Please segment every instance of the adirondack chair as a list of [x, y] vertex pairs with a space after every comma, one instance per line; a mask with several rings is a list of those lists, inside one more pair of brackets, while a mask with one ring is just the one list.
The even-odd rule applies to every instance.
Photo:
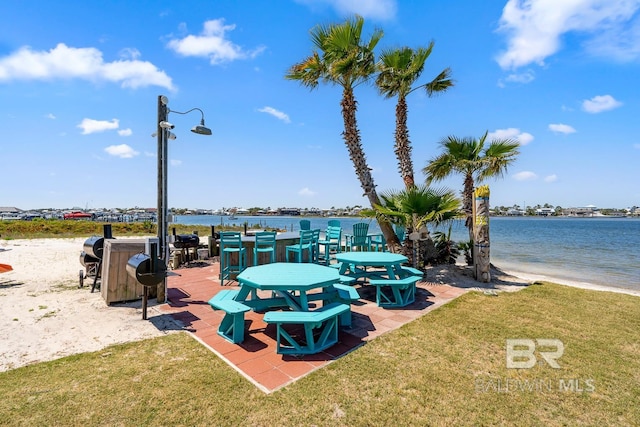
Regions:
[[370, 239], [368, 235], [368, 223], [357, 223], [353, 225], [353, 234], [348, 236], [347, 246], [349, 250], [371, 251], [371, 244]]

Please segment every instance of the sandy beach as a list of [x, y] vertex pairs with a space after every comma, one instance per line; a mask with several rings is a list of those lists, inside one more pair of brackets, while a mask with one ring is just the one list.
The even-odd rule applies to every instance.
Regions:
[[165, 324], [167, 316], [162, 316], [162, 322], [150, 321], [158, 312], [153, 299], [147, 311], [149, 320], [142, 320], [141, 302], [106, 305], [98, 289], [91, 294], [92, 280], [86, 280], [84, 288], [79, 288], [79, 272], [82, 268], [79, 257], [85, 238], [71, 239], [0, 240], [0, 263], [11, 265], [14, 270], [0, 275], [0, 372], [36, 362], [50, 360], [77, 353], [99, 350], [111, 344], [128, 342], [163, 335], [177, 329], [175, 324]]
[[[79, 288], [80, 254], [85, 238], [62, 239], [0, 240], [0, 263], [10, 264], [14, 270], [0, 275], [0, 372], [37, 362], [51, 360], [74, 354], [99, 350], [112, 344], [134, 341], [159, 336], [179, 330], [181, 326], [161, 315], [154, 298], [148, 308], [148, 320], [142, 320], [141, 302], [106, 305], [99, 291], [91, 293], [91, 280], [85, 281], [85, 287]], [[548, 277], [512, 271], [494, 273], [494, 284], [497, 289], [518, 290], [530, 283], [543, 280], [589, 289], [615, 291], [640, 296], [640, 292], [621, 289], [599, 287], [585, 283], [568, 282]], [[456, 268], [438, 267], [431, 276], [436, 282], [450, 283], [467, 288], [476, 289], [483, 286]]]

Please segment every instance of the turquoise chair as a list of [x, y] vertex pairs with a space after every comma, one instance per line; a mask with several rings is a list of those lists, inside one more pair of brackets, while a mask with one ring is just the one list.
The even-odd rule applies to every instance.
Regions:
[[303, 252], [307, 250], [309, 263], [311, 262], [313, 257], [313, 231], [309, 230], [300, 230], [300, 240], [298, 244], [294, 245], [290, 245], [286, 247], [286, 259], [288, 263], [290, 258], [289, 255], [290, 253], [294, 253], [295, 257], [295, 262], [301, 263], [303, 258]]
[[401, 244], [404, 242], [405, 238], [405, 227], [400, 225], [396, 225], [398, 224], [394, 225], [395, 232]]
[[[242, 244], [241, 236], [241, 232], [220, 232], [220, 273], [221, 285], [224, 285], [224, 279], [231, 280], [231, 274], [235, 273], [237, 274], [243, 271], [245, 267], [246, 251]], [[231, 264], [231, 255], [236, 253], [238, 260], [237, 264]]]
[[315, 229], [311, 230], [313, 234], [312, 237], [312, 262], [317, 263], [319, 263], [319, 243], [321, 230], [319, 229]]
[[340, 253], [341, 251], [342, 230], [340, 226], [331, 226], [331, 225], [327, 227], [324, 239], [319, 240], [318, 246], [324, 246], [324, 261], [325, 265], [329, 265], [330, 263], [332, 253]]
[[259, 254], [266, 253], [270, 253], [269, 263], [274, 263], [276, 256], [276, 232], [265, 231], [261, 232], [257, 232], [255, 235], [255, 245], [253, 251], [253, 265], [259, 265]]
[[347, 243], [348, 250], [371, 251], [371, 244], [370, 239], [368, 235], [368, 223], [355, 223], [353, 226], [353, 233]]
[[300, 230], [310, 230], [310, 220], [304, 219], [302, 220], [300, 220]]
[[328, 226], [337, 227], [341, 227], [340, 220], [334, 219], [328, 221]]
[[386, 240], [383, 234], [378, 234], [380, 235], [374, 235], [370, 237], [370, 245], [371, 249], [377, 252], [385, 252], [386, 250]]

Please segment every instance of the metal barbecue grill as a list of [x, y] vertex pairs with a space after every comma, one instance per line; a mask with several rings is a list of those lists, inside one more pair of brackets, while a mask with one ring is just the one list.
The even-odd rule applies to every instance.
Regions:
[[147, 311], [148, 293], [149, 287], [157, 286], [163, 281], [166, 276], [166, 265], [163, 260], [157, 256], [158, 248], [158, 243], [149, 243], [149, 251], [151, 255], [140, 253], [133, 256], [129, 259], [126, 268], [127, 273], [138, 281], [143, 287], [142, 314], [143, 321], [147, 319]]
[[110, 223], [103, 226], [103, 237], [99, 236], [93, 236], [87, 239], [83, 245], [83, 251], [81, 252], [79, 260], [81, 265], [86, 268], [86, 273], [82, 268], [79, 272], [79, 287], [84, 287], [84, 279], [88, 277], [93, 277], [93, 282], [91, 292], [93, 293], [97, 286], [97, 282], [101, 275], [103, 257], [104, 243], [104, 239], [112, 239], [112, 232]]
[[189, 250], [193, 248], [193, 260], [197, 259], [197, 249], [200, 243], [199, 235], [195, 234], [186, 234], [176, 235], [174, 229], [174, 240], [173, 245], [175, 249], [180, 249], [184, 253], [185, 257], [185, 262], [189, 262], [190, 259]]

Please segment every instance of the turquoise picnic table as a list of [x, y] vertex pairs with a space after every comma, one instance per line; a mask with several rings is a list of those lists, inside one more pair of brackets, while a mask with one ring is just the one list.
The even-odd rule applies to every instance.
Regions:
[[368, 284], [376, 287], [376, 302], [379, 307], [403, 307], [415, 301], [416, 284], [422, 277], [423, 273], [419, 270], [401, 265], [409, 260], [404, 255], [385, 252], [344, 252], [335, 255], [340, 267], [338, 274], [356, 279], [363, 279], [361, 283]]
[[[352, 252], [344, 252], [336, 254], [336, 260], [340, 263], [339, 274], [355, 278], [355, 279], [385, 276], [390, 279], [398, 278], [403, 275], [403, 269], [402, 264], [409, 261], [404, 255], [387, 252], [364, 252], [354, 251]], [[383, 267], [385, 271], [375, 270], [366, 270], [370, 267]]]
[[[264, 318], [265, 323], [274, 323], [277, 327], [277, 351], [281, 354], [309, 354], [316, 353], [337, 343], [338, 337], [338, 324], [351, 325], [350, 303], [360, 297], [352, 287], [340, 283], [345, 280], [335, 268], [309, 263], [283, 263], [279, 262], [250, 267], [238, 275], [237, 279], [240, 284], [240, 290], [222, 290], [208, 301], [212, 307], [226, 312], [218, 331], [221, 336], [234, 343], [241, 343], [244, 339], [244, 313], [250, 310], [259, 312], [266, 311]], [[290, 335], [285, 329], [285, 325], [304, 325], [305, 336], [304, 343]], [[322, 301], [322, 307], [314, 310], [311, 301]], [[320, 330], [320, 334], [314, 334], [314, 329]], [[266, 295], [257, 291], [270, 291]]]
[[[280, 306], [284, 303], [296, 311], [309, 311], [309, 299], [314, 300], [329, 298], [328, 292], [332, 292], [333, 285], [340, 282], [340, 275], [336, 269], [312, 263], [287, 263], [280, 262], [246, 268], [237, 278], [241, 286], [240, 291], [235, 300], [246, 304], [258, 311]], [[274, 301], [270, 298], [258, 298], [257, 290], [270, 291], [276, 294], [280, 300]], [[325, 291], [310, 295], [310, 291], [314, 291], [319, 289]]]

